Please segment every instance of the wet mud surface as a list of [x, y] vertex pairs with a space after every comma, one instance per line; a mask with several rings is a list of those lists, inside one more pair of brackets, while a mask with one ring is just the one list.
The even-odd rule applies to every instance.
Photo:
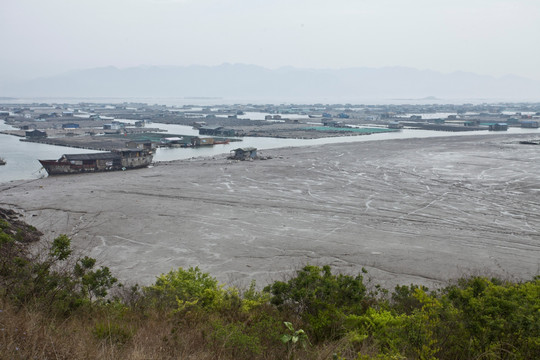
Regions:
[[390, 288], [396, 284], [420, 283], [435, 286], [464, 275], [477, 274], [516, 279], [529, 279], [540, 272], [540, 147], [519, 145], [528, 136], [494, 135], [363, 142], [263, 151], [271, 160], [243, 162], [228, 161], [225, 156], [160, 163], [153, 168], [120, 172], [53, 177], [31, 181], [0, 184], [0, 206], [23, 211], [25, 221], [37, 227], [50, 239], [62, 233], [70, 235], [77, 248], [99, 259], [124, 281], [148, 284], [158, 275], [177, 267], [197, 266], [228, 284], [243, 285], [255, 278], [260, 285], [283, 278], [286, 274], [304, 264], [329, 264], [342, 272], [357, 273], [365, 266], [372, 280]]

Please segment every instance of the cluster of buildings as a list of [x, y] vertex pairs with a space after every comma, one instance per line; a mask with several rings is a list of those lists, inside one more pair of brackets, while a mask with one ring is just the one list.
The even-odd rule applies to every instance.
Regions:
[[[303, 124], [321, 124], [333, 131], [342, 128], [370, 125], [399, 129], [403, 127], [447, 131], [464, 131], [481, 130], [504, 131], [513, 126], [534, 129], [540, 127], [540, 103], [454, 104], [389, 104], [383, 105], [353, 104], [233, 104], [200, 106], [194, 105], [170, 106], [139, 103], [103, 104], [80, 103], [76, 104], [53, 104], [36, 103], [27, 105], [13, 104], [0, 105], [0, 118], [24, 131], [24, 136], [33, 140], [62, 136], [90, 136], [98, 134], [134, 134], [156, 132], [160, 130], [146, 127], [149, 122], [157, 122], [193, 126], [198, 130], [198, 138], [166, 139], [173, 136], [157, 136], [157, 141], [149, 140], [161, 146], [174, 146], [178, 145], [195, 146], [213, 145], [227, 138], [247, 136], [289, 136]], [[125, 123], [113, 119], [129, 119], [135, 123], [127, 129]]]

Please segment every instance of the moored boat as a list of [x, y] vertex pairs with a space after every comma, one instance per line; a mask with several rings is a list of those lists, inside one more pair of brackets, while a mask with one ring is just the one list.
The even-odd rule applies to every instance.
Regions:
[[59, 160], [39, 160], [49, 175], [55, 175], [92, 172], [114, 171], [132, 169], [145, 167], [151, 164], [153, 158], [153, 154], [147, 150], [135, 149], [120, 149], [109, 152], [85, 154], [64, 154]]

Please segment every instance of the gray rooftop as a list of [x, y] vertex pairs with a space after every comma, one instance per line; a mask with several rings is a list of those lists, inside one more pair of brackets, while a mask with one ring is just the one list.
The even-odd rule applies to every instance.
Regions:
[[108, 153], [75, 154], [64, 154], [63, 157], [64, 157], [69, 161], [95, 160], [111, 160], [120, 158], [121, 156], [118, 154], [107, 152]]

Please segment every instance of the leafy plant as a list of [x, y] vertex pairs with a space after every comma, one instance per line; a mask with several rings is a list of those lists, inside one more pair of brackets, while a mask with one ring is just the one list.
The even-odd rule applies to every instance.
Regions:
[[71, 247], [71, 241], [64, 233], [53, 240], [49, 254], [52, 258], [60, 261], [65, 260], [70, 256], [72, 252]]
[[305, 349], [309, 343], [308, 335], [301, 329], [295, 330], [291, 322], [284, 322], [284, 324], [289, 331], [289, 332], [281, 336], [281, 341], [287, 345], [287, 351], [289, 359], [293, 359], [294, 352], [299, 344]]
[[87, 297], [91, 300], [95, 298], [103, 298], [107, 296], [109, 290], [118, 280], [113, 276], [108, 267], [101, 266], [100, 269], [92, 270], [97, 260], [88, 257], [84, 257], [77, 262], [75, 266], [74, 273], [80, 280], [81, 291], [85, 297]]

